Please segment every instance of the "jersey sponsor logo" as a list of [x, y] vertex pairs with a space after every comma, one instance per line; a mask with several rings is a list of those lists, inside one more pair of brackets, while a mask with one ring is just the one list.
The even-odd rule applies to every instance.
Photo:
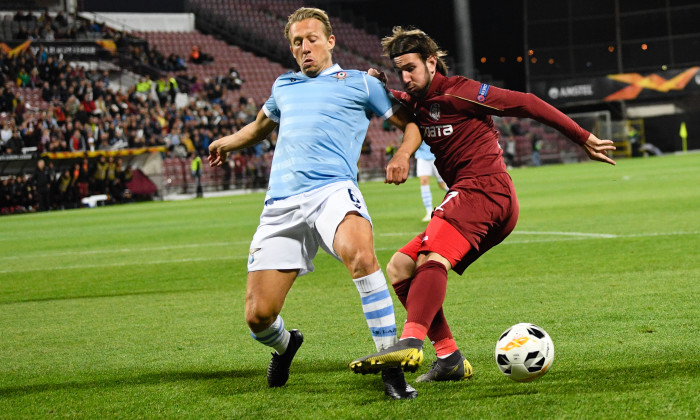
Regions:
[[440, 117], [440, 107], [439, 103], [435, 103], [430, 106], [429, 114], [430, 118], [434, 120], [434, 121], [438, 121]]
[[433, 138], [447, 136], [451, 135], [453, 133], [453, 129], [452, 125], [448, 124], [449, 125], [421, 126], [423, 133], [423, 138]]
[[481, 84], [477, 97], [477, 101], [482, 103], [485, 101], [488, 94], [489, 88], [490, 90], [490, 85], [486, 84]]

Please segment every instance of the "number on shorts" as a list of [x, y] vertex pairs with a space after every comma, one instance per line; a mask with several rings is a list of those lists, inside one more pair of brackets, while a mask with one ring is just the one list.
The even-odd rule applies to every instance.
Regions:
[[457, 196], [459, 192], [455, 191], [451, 191], [453, 192], [449, 192], [444, 200], [439, 206], [435, 208], [435, 211], [440, 210], [444, 211], [444, 209], [442, 207], [453, 198]]
[[354, 196], [352, 191], [349, 187], [348, 192], [350, 200], [354, 203], [355, 207], [359, 209], [361, 208], [361, 202], [358, 198]]

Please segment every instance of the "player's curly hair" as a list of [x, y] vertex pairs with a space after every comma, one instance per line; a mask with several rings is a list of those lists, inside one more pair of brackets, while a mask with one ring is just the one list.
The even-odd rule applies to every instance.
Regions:
[[447, 77], [448, 67], [443, 59], [447, 54], [445, 51], [440, 49], [436, 42], [422, 30], [415, 28], [404, 28], [400, 26], [395, 26], [392, 31], [392, 35], [384, 37], [381, 41], [385, 55], [392, 59], [398, 56], [409, 53], [418, 53], [423, 61], [427, 60], [431, 56], [435, 56], [437, 59], [436, 71]]
[[285, 38], [291, 43], [289, 36], [291, 25], [300, 21], [311, 18], [319, 20], [323, 24], [324, 33], [328, 39], [332, 34], [332, 27], [328, 16], [325, 11], [317, 8], [313, 8], [301, 7], [291, 14], [288, 18], [284, 31]]

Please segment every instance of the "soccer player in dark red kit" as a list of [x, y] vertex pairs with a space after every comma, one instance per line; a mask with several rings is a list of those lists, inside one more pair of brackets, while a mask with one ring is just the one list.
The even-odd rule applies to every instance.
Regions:
[[[437, 360], [428, 372], [418, 377], [419, 382], [462, 380], [472, 376], [472, 367], [458, 349], [442, 310], [446, 292], [447, 272], [451, 269], [461, 275], [467, 267], [487, 251], [504, 240], [514, 228], [518, 219], [519, 207], [513, 183], [507, 172], [491, 115], [531, 118], [556, 129], [581, 146], [589, 158], [615, 165], [606, 153], [615, 149], [611, 140], [602, 140], [585, 130], [564, 114], [534, 95], [502, 89], [459, 76], [447, 77], [447, 68], [442, 58], [445, 54], [429, 36], [420, 30], [395, 27], [392, 34], [382, 40], [384, 51], [390, 58], [406, 92], [392, 91], [414, 115], [425, 140], [436, 157], [435, 164], [450, 189], [441, 204], [436, 208], [426, 229], [395, 254], [389, 264], [387, 271], [397, 296], [407, 311], [407, 319], [398, 343], [377, 353], [352, 361], [349, 366], [356, 373], [376, 373], [388, 367], [401, 366], [408, 371], [416, 371], [423, 361], [423, 343], [426, 336], [432, 341], [437, 354]], [[409, 159], [421, 143], [404, 142], [388, 165], [386, 183], [401, 184], [407, 179]], [[386, 81], [385, 75], [370, 69], [370, 73]]]

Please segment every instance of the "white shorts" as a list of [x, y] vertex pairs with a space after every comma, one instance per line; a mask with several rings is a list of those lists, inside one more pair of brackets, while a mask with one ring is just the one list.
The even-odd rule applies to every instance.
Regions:
[[272, 270], [299, 270], [299, 276], [312, 272], [314, 267], [312, 262], [320, 246], [329, 254], [340, 260], [333, 248], [333, 241], [338, 225], [349, 212], [357, 212], [371, 223], [364, 199], [358, 187], [352, 181], [341, 181], [324, 186], [305, 193], [274, 201], [266, 199], [260, 219], [260, 223], [252, 239], [248, 263], [248, 271]]
[[444, 181], [438, 172], [433, 160], [426, 160], [418, 158], [416, 160], [416, 175], [420, 177], [421, 176], [434, 176], [440, 184]]

